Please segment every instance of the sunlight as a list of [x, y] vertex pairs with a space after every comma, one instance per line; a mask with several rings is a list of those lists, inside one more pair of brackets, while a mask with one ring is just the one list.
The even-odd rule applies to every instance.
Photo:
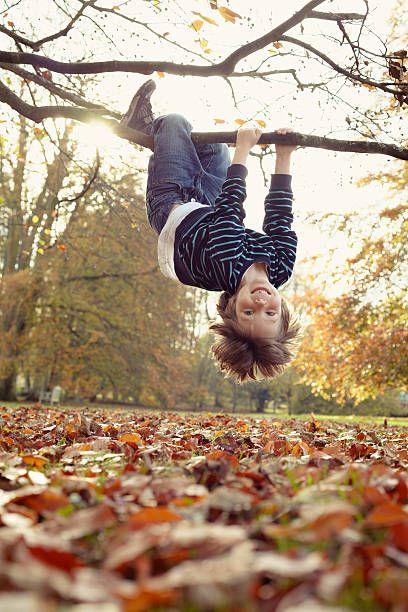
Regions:
[[89, 123], [78, 125], [77, 128], [78, 139], [83, 146], [89, 146], [94, 149], [97, 148], [101, 153], [110, 151], [112, 149], [117, 147], [118, 143], [118, 138], [113, 133], [111, 129], [105, 124], [100, 121], [96, 120]]

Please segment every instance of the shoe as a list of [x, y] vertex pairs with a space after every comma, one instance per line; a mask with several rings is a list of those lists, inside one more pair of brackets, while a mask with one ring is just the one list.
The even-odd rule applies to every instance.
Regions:
[[156, 83], [152, 80], [148, 80], [138, 89], [132, 100], [128, 110], [120, 122], [121, 126], [126, 127], [149, 134], [154, 118], [150, 101], [150, 97], [156, 88]]

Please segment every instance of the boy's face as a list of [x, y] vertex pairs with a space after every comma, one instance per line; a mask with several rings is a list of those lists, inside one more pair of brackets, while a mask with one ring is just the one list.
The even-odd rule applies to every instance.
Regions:
[[260, 280], [256, 278], [242, 284], [236, 296], [236, 302], [235, 306], [237, 321], [240, 326], [247, 334], [253, 338], [258, 338], [262, 337], [267, 338], [276, 337], [280, 331], [281, 323], [281, 296], [275, 287], [265, 279]]

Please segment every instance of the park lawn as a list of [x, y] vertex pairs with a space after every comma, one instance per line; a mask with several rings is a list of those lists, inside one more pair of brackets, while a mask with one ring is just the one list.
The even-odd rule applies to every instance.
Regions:
[[55, 408], [13, 405], [1, 407], [0, 466], [0, 610], [75, 610], [82, 603], [88, 612], [169, 610], [191, 612], [206, 610], [262, 611], [310, 609], [323, 611], [333, 606], [343, 610], [403, 610], [408, 600], [408, 430], [388, 422], [325, 419], [320, 417], [288, 418], [179, 413], [113, 408]]

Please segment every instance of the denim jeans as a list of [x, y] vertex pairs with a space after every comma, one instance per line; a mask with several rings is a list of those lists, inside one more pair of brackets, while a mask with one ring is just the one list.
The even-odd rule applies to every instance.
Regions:
[[193, 199], [202, 204], [213, 206], [216, 198], [220, 193], [230, 162], [228, 147], [223, 144], [195, 144], [191, 139], [191, 125], [184, 117], [178, 114], [169, 114], [155, 119], [152, 128], [152, 134], [154, 138], [154, 152], [149, 161], [146, 201], [148, 220], [153, 229], [159, 234], [166, 223], [171, 207], [176, 203], [185, 203]]

